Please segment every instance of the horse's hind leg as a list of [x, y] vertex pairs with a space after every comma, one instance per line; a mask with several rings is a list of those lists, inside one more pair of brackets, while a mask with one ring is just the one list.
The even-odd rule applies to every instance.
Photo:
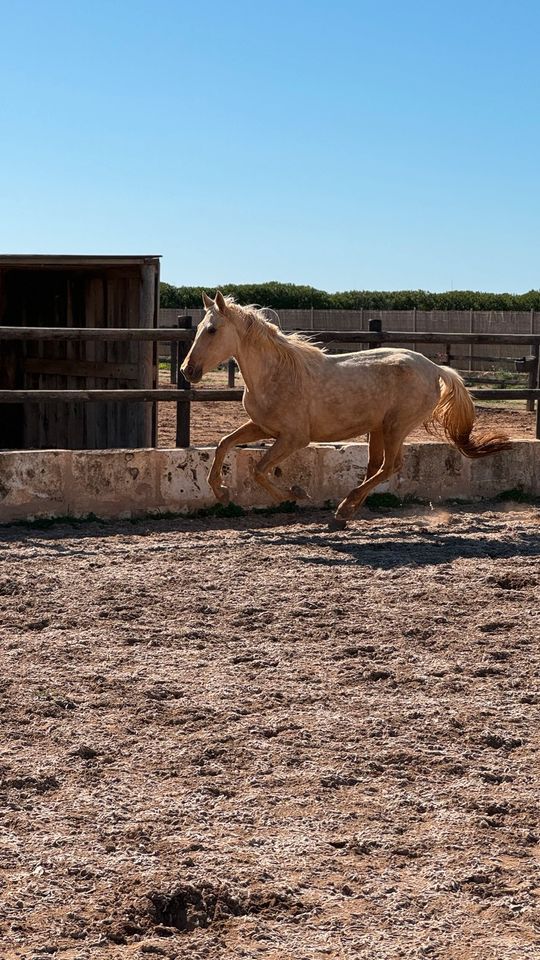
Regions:
[[392, 435], [384, 437], [384, 459], [378, 470], [366, 479], [357, 487], [353, 489], [339, 505], [334, 518], [329, 525], [331, 529], [345, 529], [346, 521], [353, 516], [374, 488], [384, 482], [398, 470], [401, 464], [403, 439], [402, 434], [396, 436]]
[[383, 429], [372, 431], [369, 435], [369, 457], [367, 471], [364, 480], [367, 480], [374, 476], [382, 466], [384, 458], [384, 440]]

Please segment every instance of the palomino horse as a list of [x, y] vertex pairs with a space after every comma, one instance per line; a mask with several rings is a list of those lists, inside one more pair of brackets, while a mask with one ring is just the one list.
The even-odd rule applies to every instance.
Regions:
[[372, 490], [401, 468], [404, 439], [421, 423], [439, 425], [446, 436], [466, 457], [477, 458], [508, 448], [510, 442], [505, 435], [470, 436], [475, 416], [474, 404], [460, 376], [453, 369], [437, 365], [420, 354], [408, 350], [384, 348], [331, 356], [295, 333], [285, 335], [255, 307], [244, 307], [217, 291], [215, 301], [203, 293], [206, 313], [181, 372], [194, 384], [224, 359], [236, 358], [245, 383], [243, 405], [251, 420], [220, 441], [208, 479], [217, 499], [227, 503], [228, 491], [220, 479], [224, 458], [231, 447], [271, 437], [276, 441], [254, 467], [254, 478], [277, 502], [306, 496], [300, 488], [280, 489], [268, 475], [289, 455], [312, 442], [336, 442], [369, 433], [369, 459], [366, 477], [339, 505], [331, 527], [343, 528]]

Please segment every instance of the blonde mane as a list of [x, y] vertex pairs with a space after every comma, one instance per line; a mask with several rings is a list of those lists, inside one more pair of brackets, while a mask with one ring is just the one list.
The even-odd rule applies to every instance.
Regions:
[[234, 320], [241, 325], [244, 338], [249, 342], [275, 354], [282, 365], [287, 366], [295, 379], [299, 379], [303, 376], [313, 374], [319, 369], [324, 351], [302, 335], [295, 332], [286, 334], [275, 324], [268, 320], [262, 309], [254, 305], [240, 306], [231, 296], [227, 296], [224, 301]]

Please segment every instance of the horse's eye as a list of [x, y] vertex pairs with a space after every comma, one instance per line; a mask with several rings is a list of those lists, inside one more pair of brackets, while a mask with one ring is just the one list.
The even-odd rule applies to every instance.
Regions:
[[208, 329], [208, 333], [212, 335], [216, 333], [217, 332], [217, 328], [212, 326], [209, 326]]

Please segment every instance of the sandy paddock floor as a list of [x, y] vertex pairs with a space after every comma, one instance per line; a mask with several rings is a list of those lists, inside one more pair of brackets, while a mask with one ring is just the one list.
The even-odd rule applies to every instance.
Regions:
[[520, 960], [540, 957], [539, 692], [540, 513], [532, 507], [489, 507], [371, 514], [341, 534], [327, 533], [324, 512], [224, 519], [54, 526], [47, 531], [6, 528], [0, 534], [0, 673], [2, 737], [0, 751], [0, 952], [1, 960], [147, 958], [314, 960], [425, 958], [432, 960]]

